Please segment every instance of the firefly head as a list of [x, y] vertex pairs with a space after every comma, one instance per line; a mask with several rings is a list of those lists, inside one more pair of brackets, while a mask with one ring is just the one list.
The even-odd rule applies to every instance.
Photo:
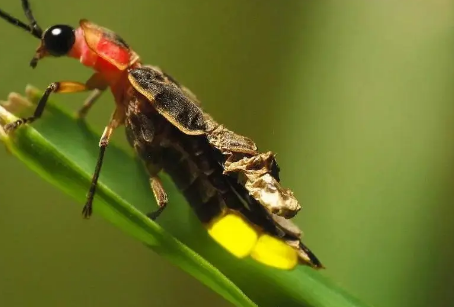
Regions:
[[75, 29], [67, 25], [55, 25], [43, 31], [36, 21], [32, 13], [30, 5], [28, 0], [22, 0], [22, 6], [29, 23], [27, 24], [1, 10], [0, 11], [0, 17], [10, 23], [27, 31], [40, 40], [40, 44], [36, 51], [36, 52], [30, 63], [30, 64], [34, 69], [40, 59], [46, 56], [53, 56], [57, 57], [66, 55], [71, 49], [75, 42]]
[[42, 43], [47, 52], [51, 55], [56, 57], [66, 55], [71, 49], [75, 42], [75, 30], [71, 26], [65, 25], [54, 25], [46, 30], [43, 35], [42, 39]]

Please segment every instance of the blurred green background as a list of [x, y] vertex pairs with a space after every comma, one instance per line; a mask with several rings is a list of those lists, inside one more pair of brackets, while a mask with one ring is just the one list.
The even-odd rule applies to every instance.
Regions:
[[[454, 245], [453, 238], [454, 192], [454, 0], [410, 1], [305, 1], [301, 0], [273, 1], [245, 0], [223, 1], [142, 1], [138, 0], [84, 1], [34, 0], [32, 4], [37, 18], [43, 28], [60, 22], [76, 25], [80, 18], [86, 18], [117, 32], [141, 55], [144, 62], [160, 66], [197, 94], [209, 113], [235, 131], [253, 138], [261, 149], [277, 151], [284, 185], [293, 189], [304, 206], [296, 220], [305, 232], [305, 240], [327, 267], [325, 274], [362, 299], [376, 306], [449, 306], [454, 298]], [[5, 151], [0, 150], [0, 306], [231, 306], [217, 295], [102, 219], [95, 218], [88, 223], [80, 218], [80, 205], [33, 173]], [[0, 26], [2, 46], [0, 53], [0, 96], [3, 100], [10, 91], [22, 92], [27, 82], [43, 88], [53, 81], [62, 80], [84, 81], [91, 73], [75, 61], [67, 59], [42, 61], [34, 72], [27, 66], [39, 42], [26, 33], [3, 22]], [[88, 116], [88, 120], [102, 131], [113, 109], [111, 98], [107, 93]], [[85, 94], [61, 95], [58, 99], [75, 111], [85, 98]], [[2, 1], [0, 8], [23, 19], [20, 1]], [[126, 144], [122, 130], [114, 135], [115, 142]]]

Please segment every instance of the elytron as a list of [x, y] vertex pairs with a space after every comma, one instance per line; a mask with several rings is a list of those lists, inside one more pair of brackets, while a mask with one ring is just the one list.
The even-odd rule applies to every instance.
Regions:
[[106, 89], [110, 89], [115, 102], [115, 108], [99, 142], [99, 154], [83, 211], [83, 216], [87, 218], [91, 216], [97, 184], [105, 153], [114, 130], [121, 125], [125, 126], [127, 139], [142, 160], [149, 175], [150, 186], [159, 208], [149, 214], [150, 219], [156, 220], [170, 202], [158, 175], [163, 171], [171, 177], [213, 239], [238, 258], [250, 256], [258, 262], [280, 269], [292, 269], [298, 264], [308, 265], [317, 269], [323, 267], [319, 260], [301, 241], [301, 230], [289, 220], [296, 215], [301, 207], [291, 191], [281, 186], [279, 175], [280, 169], [272, 152], [260, 153], [254, 141], [229, 130], [203, 111], [195, 95], [158, 67], [143, 64], [140, 58], [122, 38], [111, 31], [82, 18], [77, 28], [62, 24], [54, 25], [43, 31], [35, 19], [28, 0], [21, 1], [28, 24], [0, 10], [0, 18], [28, 32], [40, 41], [30, 64], [34, 69], [43, 58], [65, 56], [79, 60], [84, 65], [95, 71], [86, 82], [63, 81], [50, 83], [37, 105], [33, 115], [5, 125], [3, 129], [9, 133], [40, 118], [50, 94], [57, 93], [91, 92], [78, 114], [82, 119]]

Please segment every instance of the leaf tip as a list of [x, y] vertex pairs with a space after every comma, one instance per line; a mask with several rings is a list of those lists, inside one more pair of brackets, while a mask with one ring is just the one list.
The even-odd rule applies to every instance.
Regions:
[[[11, 92], [8, 96], [8, 97], [6, 101], [0, 101], [0, 107], [1, 105], [4, 111], [0, 116], [7, 122], [12, 121], [18, 119], [12, 114], [18, 114], [24, 110], [24, 109], [28, 108], [32, 105], [30, 101], [25, 97], [15, 92]], [[9, 120], [7, 118], [11, 117]]]
[[[26, 109], [32, 106], [32, 104], [29, 99], [15, 92], [11, 92], [8, 96], [6, 101], [0, 101], [0, 140], [4, 142], [10, 137], [3, 127], [7, 124], [16, 121], [20, 113]], [[25, 90], [31, 93], [38, 90], [36, 88], [30, 87], [30, 89]], [[27, 96], [29, 95], [27, 92]]]
[[0, 106], [0, 139], [1, 141], [5, 141], [8, 137], [8, 135], [4, 129], [3, 126], [13, 121], [14, 119], [14, 115], [9, 112], [1, 105]]

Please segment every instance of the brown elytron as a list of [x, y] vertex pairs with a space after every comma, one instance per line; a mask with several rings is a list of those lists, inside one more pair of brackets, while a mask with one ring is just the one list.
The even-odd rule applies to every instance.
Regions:
[[301, 207], [291, 191], [281, 186], [279, 176], [279, 168], [272, 152], [260, 153], [252, 140], [231, 131], [219, 124], [202, 110], [195, 95], [157, 67], [142, 64], [137, 54], [116, 33], [82, 19], [78, 28], [62, 25], [53, 26], [43, 31], [36, 23], [27, 0], [21, 0], [29, 25], [0, 10], [0, 17], [11, 23], [28, 31], [41, 40], [40, 44], [30, 64], [34, 68], [43, 57], [69, 56], [77, 59], [83, 64], [94, 69], [95, 73], [85, 82], [53, 82], [48, 86], [33, 115], [4, 126], [6, 131], [11, 132], [23, 124], [32, 122], [40, 117], [51, 93], [67, 93], [85, 91], [93, 91], [79, 112], [82, 117], [108, 87], [114, 96], [116, 107], [99, 143], [99, 156], [83, 213], [86, 218], [92, 214], [93, 200], [105, 152], [112, 134], [118, 126], [125, 125], [127, 138], [143, 161], [150, 177], [150, 185], [159, 208], [148, 215], [154, 220], [163, 212], [169, 201], [158, 175], [162, 170], [169, 175], [184, 195], [200, 220], [207, 227], [216, 220], [233, 212], [249, 223], [251, 229], [280, 241], [297, 255], [299, 263], [318, 268], [323, 266], [316, 257], [301, 241], [301, 230], [288, 219], [296, 215]]

